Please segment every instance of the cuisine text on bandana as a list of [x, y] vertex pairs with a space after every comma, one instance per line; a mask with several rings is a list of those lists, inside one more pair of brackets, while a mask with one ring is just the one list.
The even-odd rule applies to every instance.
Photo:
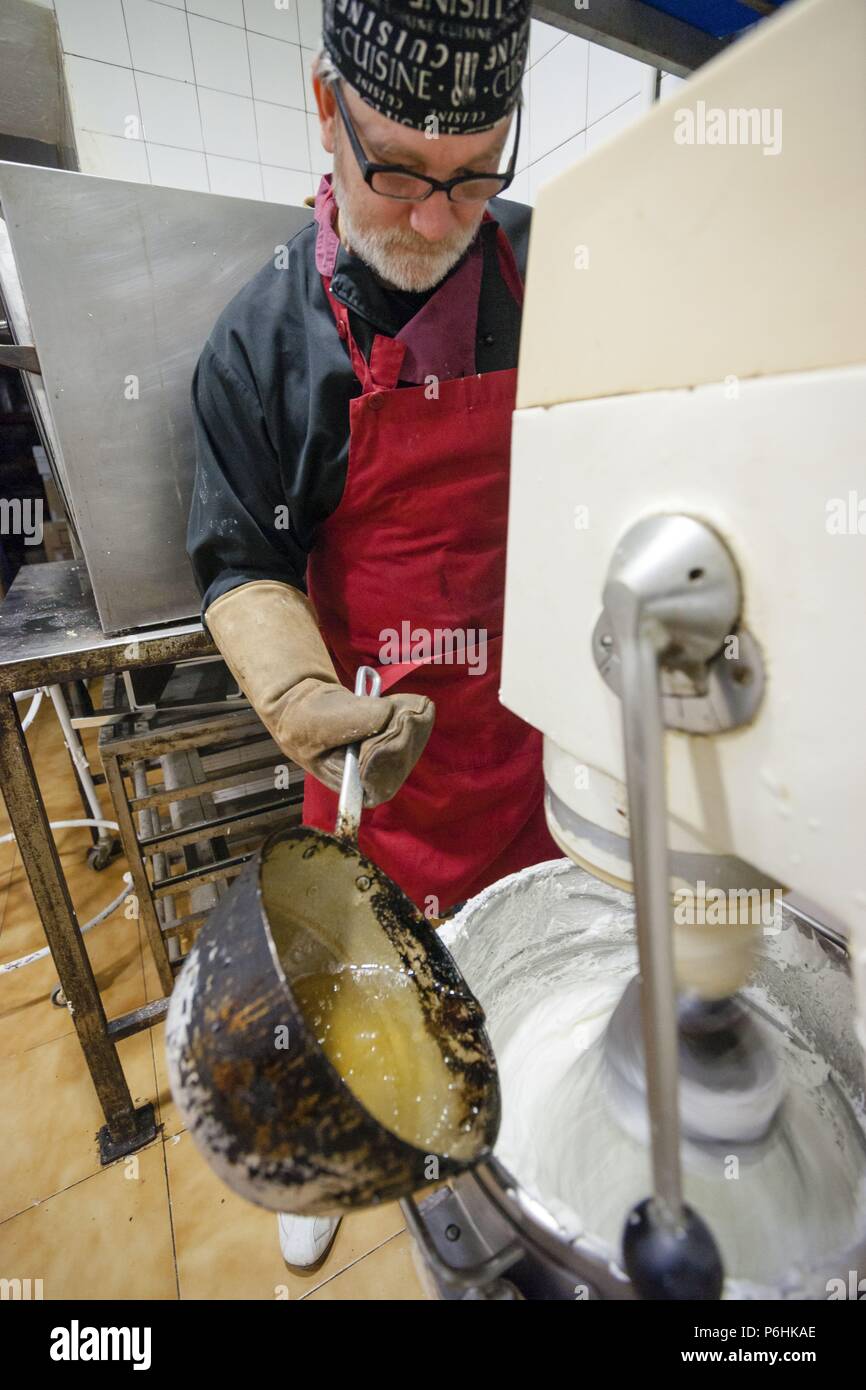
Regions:
[[485, 131], [510, 113], [518, 99], [527, 55], [530, 19], [530, 0], [323, 0], [323, 44], [344, 80], [374, 109], [400, 123], [438, 136]]

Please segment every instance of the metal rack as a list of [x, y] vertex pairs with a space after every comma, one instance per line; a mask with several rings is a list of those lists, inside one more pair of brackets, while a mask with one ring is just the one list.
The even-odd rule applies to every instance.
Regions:
[[[170, 994], [174, 974], [207, 916], [263, 839], [276, 826], [301, 821], [304, 772], [288, 762], [246, 703], [237, 708], [201, 714], [195, 709], [125, 714], [100, 730], [99, 749], [141, 917], [163, 988]], [[121, 703], [121, 682], [107, 677], [103, 703]]]
[[[138, 631], [121, 637], [106, 637], [101, 628], [86, 568], [75, 560], [22, 567], [0, 607], [0, 782], [18, 847], [66, 1001], [105, 1120], [97, 1138], [103, 1164], [140, 1149], [157, 1135], [153, 1104], [135, 1107], [117, 1051], [119, 1041], [162, 1020], [168, 1007], [165, 997], [132, 1012], [108, 1019], [69, 892], [18, 713], [14, 692], [41, 685], [120, 675], [219, 655], [200, 622]], [[146, 729], [142, 710], [132, 712], [130, 728], [119, 727], [107, 763], [116, 784], [112, 790], [144, 920], [162, 986], [169, 994], [185, 932], [195, 931], [195, 920], [182, 926], [177, 917], [195, 917], [179, 895], [212, 884], [225, 886], [251, 851], [253, 829], [261, 839], [271, 814], [289, 817], [298, 813], [294, 807], [272, 805], [265, 809], [248, 796], [245, 808], [221, 797], [240, 786], [249, 788], [256, 758], [230, 766], [242, 749], [259, 748], [264, 758], [263, 731], [248, 709], [203, 710], [171, 711], [173, 725]], [[192, 837], [202, 835], [196, 824], [171, 824], [170, 806], [190, 802], [196, 819], [200, 813], [195, 803], [209, 797], [223, 824], [208, 824], [204, 840], [223, 855], [218, 863], [187, 866]], [[199, 782], [181, 785], [181, 753]], [[168, 899], [175, 901], [176, 917], [169, 923], [170, 908], [148, 907]], [[290, 787], [274, 786], [284, 800], [295, 789]], [[229, 760], [221, 769], [211, 761], [215, 754]], [[146, 823], [132, 823], [143, 812], [152, 818]]]

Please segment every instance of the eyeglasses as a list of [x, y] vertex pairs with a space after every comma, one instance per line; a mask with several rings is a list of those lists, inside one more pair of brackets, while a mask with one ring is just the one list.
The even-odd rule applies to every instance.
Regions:
[[389, 198], [408, 201], [423, 201], [437, 191], [443, 191], [452, 202], [484, 201], [501, 193], [513, 181], [520, 130], [521, 105], [518, 100], [515, 139], [507, 170], [503, 173], [481, 172], [462, 175], [443, 181], [416, 173], [400, 165], [375, 163], [367, 158], [348, 112], [341, 90], [341, 81], [333, 82], [333, 90], [339, 111], [365, 182], [376, 193]]

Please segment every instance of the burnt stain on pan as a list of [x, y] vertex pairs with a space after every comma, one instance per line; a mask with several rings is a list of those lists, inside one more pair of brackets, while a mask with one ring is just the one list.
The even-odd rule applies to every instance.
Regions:
[[[176, 983], [169, 1012], [166, 1041], [172, 1090], [193, 1138], [214, 1170], [240, 1195], [274, 1210], [313, 1215], [365, 1207], [408, 1195], [431, 1180], [430, 1158], [436, 1158], [435, 1177], [446, 1178], [489, 1156], [499, 1128], [500, 1102], [497, 1072], [481, 1009], [435, 931], [405, 894], [350, 842], [303, 825], [273, 834], [208, 917]], [[324, 1054], [295, 1000], [289, 981], [350, 940], [380, 953], [412, 977], [428, 1031], [435, 1039], [460, 1101], [457, 1131], [447, 1153], [426, 1153], [385, 1128], [368, 1112]], [[340, 890], [318, 918], [303, 919], [302, 903], [312, 892], [315, 903], [323, 875]], [[281, 891], [266, 902], [270, 868]], [[336, 903], [347, 920], [330, 919]]]

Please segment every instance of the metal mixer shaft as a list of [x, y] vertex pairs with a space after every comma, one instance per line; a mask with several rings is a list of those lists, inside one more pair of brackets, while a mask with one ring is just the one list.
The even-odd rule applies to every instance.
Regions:
[[[671, 918], [660, 667], [684, 671], [699, 688], [706, 665], [716, 656], [739, 619], [741, 596], [737, 569], [724, 543], [705, 524], [686, 516], [659, 516], [637, 523], [622, 540], [612, 561], [604, 593], [604, 619], [618, 654], [632, 859], [640, 962], [640, 996], [628, 989], [607, 1032], [606, 1051], [612, 1075], [627, 1083], [619, 1088], [619, 1104], [641, 1103], [636, 1029], [642, 1033], [654, 1194], [631, 1213], [623, 1236], [626, 1268], [641, 1291], [651, 1297], [719, 1297], [723, 1278], [721, 1262], [710, 1230], [683, 1200], [680, 1159], [680, 1041]], [[729, 1010], [726, 1020], [732, 1038], [739, 1043], [740, 1062], [753, 1055], [759, 1066], [742, 1068], [737, 1100], [766, 1108], [768, 1095], [778, 1103], [772, 1084], [773, 1067], [756, 1033], [738, 1026], [744, 1016]], [[714, 1013], [692, 1008], [691, 1087], [711, 1098], [718, 1078], [712, 1047], [702, 1047]], [[730, 1088], [730, 1066], [724, 1075]]]

